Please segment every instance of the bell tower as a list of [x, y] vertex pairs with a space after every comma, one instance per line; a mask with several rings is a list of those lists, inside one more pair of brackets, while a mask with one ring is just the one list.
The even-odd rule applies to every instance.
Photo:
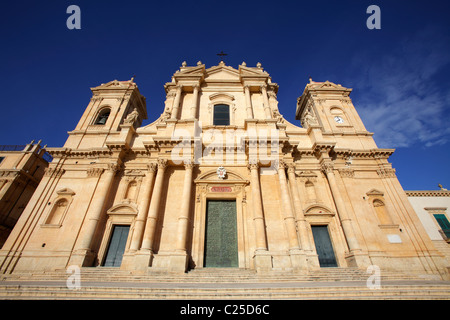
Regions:
[[145, 97], [140, 94], [137, 85], [133, 79], [126, 81], [121, 81], [115, 80], [90, 89], [93, 95], [85, 111], [74, 130], [69, 132], [69, 137], [64, 147], [75, 149], [81, 148], [104, 147], [105, 139], [110, 135], [119, 132], [124, 124], [130, 124], [134, 129], [138, 128], [147, 117]]
[[336, 133], [347, 132], [359, 133], [362, 132], [367, 132], [361, 119], [355, 109], [349, 96], [352, 90], [328, 81], [322, 82], [315, 82], [310, 79], [310, 83], [306, 87], [301, 97], [298, 98], [297, 102], [296, 119], [301, 121], [302, 126], [306, 128], [313, 126], [317, 126], [321, 127], [323, 131]]
[[301, 121], [302, 127], [307, 129], [314, 142], [328, 140], [330, 139], [335, 141], [342, 147], [349, 147], [361, 149], [371, 149], [377, 147], [372, 137], [373, 133], [367, 131], [350, 97], [351, 89], [329, 81], [321, 82], [315, 82], [311, 80], [306, 86], [303, 93], [297, 100], [296, 119]]

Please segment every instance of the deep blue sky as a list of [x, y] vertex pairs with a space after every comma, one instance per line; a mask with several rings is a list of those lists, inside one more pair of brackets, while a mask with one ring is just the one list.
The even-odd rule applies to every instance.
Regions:
[[[225, 63], [236, 68], [244, 60], [250, 67], [259, 62], [280, 86], [278, 96], [280, 112], [291, 122], [300, 125], [294, 118], [296, 103], [311, 75], [314, 81], [331, 81], [354, 89], [351, 97], [368, 130], [376, 133], [374, 137], [379, 147], [397, 148], [390, 159], [404, 188], [408, 190], [437, 189], [438, 182], [450, 189], [450, 171], [448, 167], [450, 151], [450, 90], [450, 2], [441, 0], [415, 1], [348, 0], [344, 1], [181, 1], [48, 0], [44, 1], [10, 1], [3, 3], [0, 13], [0, 93], [0, 144], [25, 144], [34, 139], [53, 147], [62, 146], [67, 138], [67, 131], [73, 130], [92, 96], [89, 88], [115, 79], [128, 81], [134, 74], [142, 95], [147, 97], [148, 119], [145, 124], [152, 122], [162, 113], [165, 96], [163, 86], [185, 60], [190, 66], [201, 60], [208, 68], [218, 63], [217, 53], [223, 50], [229, 54]], [[372, 3], [381, 8], [381, 30], [370, 30], [366, 28], [367, 8]], [[66, 9], [73, 3], [81, 8], [81, 30], [68, 30]]]

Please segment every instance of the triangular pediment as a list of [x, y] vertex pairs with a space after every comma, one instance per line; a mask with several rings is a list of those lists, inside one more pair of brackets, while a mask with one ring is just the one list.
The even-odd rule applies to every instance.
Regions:
[[205, 70], [204, 65], [199, 65], [201, 66], [193, 67], [182, 67], [178, 73], [177, 71], [177, 75], [203, 75]]
[[114, 80], [104, 84], [102, 84], [96, 88], [102, 88], [102, 89], [106, 88], [110, 88], [117, 89], [115, 88], [121, 89], [125, 89], [129, 88], [130, 82], [131, 81], [122, 81]]
[[267, 73], [261, 68], [256, 68], [248, 67], [240, 65], [239, 68], [240, 74], [243, 76], [262, 76], [267, 77]]
[[220, 66], [215, 66], [210, 68], [206, 70], [206, 73], [205, 80], [234, 80], [239, 81], [239, 71], [231, 67], [223, 65], [218, 65]]
[[55, 192], [59, 195], [62, 196], [67, 195], [65, 196], [69, 195], [71, 196], [75, 195], [75, 192], [69, 188], [63, 188]]
[[371, 189], [370, 191], [366, 193], [366, 195], [371, 196], [383, 196], [384, 194], [383, 192], [376, 189]]
[[320, 88], [342, 88], [342, 86], [336, 84], [327, 80], [328, 81], [323, 82], [319, 87]]

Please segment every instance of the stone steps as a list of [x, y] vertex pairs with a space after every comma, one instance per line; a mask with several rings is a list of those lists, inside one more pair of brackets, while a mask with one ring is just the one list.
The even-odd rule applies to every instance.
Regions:
[[367, 287], [366, 282], [370, 275], [364, 270], [353, 268], [327, 268], [300, 273], [277, 271], [258, 275], [254, 270], [236, 269], [198, 269], [182, 274], [153, 271], [143, 274], [136, 274], [116, 268], [96, 267], [98, 268], [81, 268], [80, 273], [81, 286], [76, 290], [68, 289], [66, 282], [70, 275], [64, 269], [46, 272], [15, 273], [10, 275], [1, 275], [0, 280], [0, 299], [160, 299], [187, 299], [191, 300], [240, 299], [404, 299], [450, 299], [450, 282], [426, 279], [391, 271], [381, 271], [381, 289], [371, 289]]
[[237, 288], [198, 288], [194, 287], [184, 288], [141, 287], [83, 286], [77, 290], [71, 290], [63, 286], [12, 285], [2, 285], [0, 287], [0, 299], [7, 299], [126, 299], [183, 299], [196, 300], [229, 299], [243, 300], [250, 299], [341, 299], [393, 299], [400, 300], [404, 299], [411, 300], [450, 299], [450, 284], [432, 285], [428, 284], [418, 285], [396, 285], [384, 286], [380, 289], [372, 289], [362, 286], [353, 286], [275, 287], [270, 286], [254, 288], [245, 286]]
[[[182, 274], [172, 274], [164, 272], [151, 271], [145, 274], [136, 274], [115, 268], [110, 268], [99, 267], [95, 268], [81, 268], [81, 281], [135, 282], [152, 282], [175, 283], [258, 283], [297, 282], [320, 281], [366, 281], [370, 275], [364, 270], [353, 268], [332, 268], [315, 270], [303, 273], [281, 272], [273, 272], [265, 274], [257, 274], [254, 270], [236, 269], [198, 269]], [[14, 280], [32, 280], [51, 281], [66, 280], [70, 275], [64, 270], [58, 270], [56, 271], [34, 273], [17, 273], [10, 275], [4, 275], [3, 278]], [[400, 280], [421, 280], [418, 276], [389, 271], [381, 271], [381, 281]]]

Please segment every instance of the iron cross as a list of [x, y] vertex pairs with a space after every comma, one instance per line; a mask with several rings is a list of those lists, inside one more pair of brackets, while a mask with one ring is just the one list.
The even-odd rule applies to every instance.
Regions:
[[222, 52], [224, 51], [222, 51], [218, 54], [216, 55], [220, 56], [221, 60], [222, 61], [223, 61], [223, 57], [229, 55]]

